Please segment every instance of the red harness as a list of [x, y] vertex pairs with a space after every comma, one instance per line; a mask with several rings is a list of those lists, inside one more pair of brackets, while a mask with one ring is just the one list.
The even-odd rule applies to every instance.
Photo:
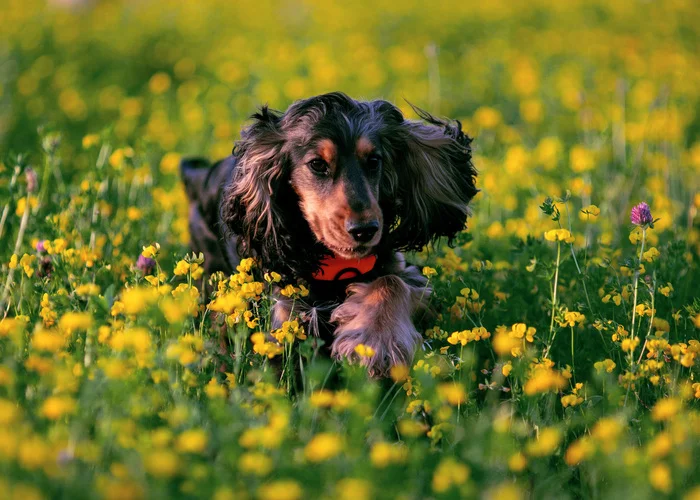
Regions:
[[374, 268], [377, 258], [375, 255], [369, 255], [360, 259], [346, 259], [333, 256], [324, 258], [320, 263], [321, 269], [312, 275], [314, 279], [324, 281], [333, 281], [354, 278], [369, 272]]

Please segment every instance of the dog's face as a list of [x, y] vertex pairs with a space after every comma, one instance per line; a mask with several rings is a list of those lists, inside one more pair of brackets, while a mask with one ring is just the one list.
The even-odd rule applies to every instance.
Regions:
[[284, 114], [264, 108], [252, 117], [254, 122], [243, 131], [235, 151], [239, 163], [224, 197], [221, 214], [226, 227], [239, 237], [240, 255], [256, 254], [262, 258], [264, 267], [284, 266], [293, 274], [306, 275], [319, 264], [319, 255], [333, 254], [345, 258], [361, 258], [372, 253], [381, 254], [377, 246], [390, 250], [414, 250], [441, 236], [451, 238], [463, 229], [468, 214], [467, 205], [476, 192], [469, 138], [463, 134], [459, 123], [440, 120], [416, 108], [424, 122], [407, 120], [396, 106], [384, 100], [357, 101], [341, 93], [330, 93], [295, 102]]
[[[300, 208], [313, 233], [319, 241], [337, 256], [345, 258], [360, 258], [369, 254], [382, 238], [384, 220], [379, 202], [383, 155], [375, 141], [364, 135], [354, 137], [345, 129], [344, 133], [316, 133], [308, 145], [294, 147], [291, 156], [292, 166], [290, 184], [298, 196]], [[327, 124], [318, 131], [326, 129], [332, 126], [340, 128], [346, 123]]]

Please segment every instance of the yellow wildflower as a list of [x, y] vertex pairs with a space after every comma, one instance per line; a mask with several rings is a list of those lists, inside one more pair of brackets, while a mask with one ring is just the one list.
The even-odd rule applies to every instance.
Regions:
[[298, 500], [302, 497], [303, 491], [299, 484], [293, 480], [276, 480], [278, 481], [269, 482], [260, 486], [257, 491], [260, 500]]
[[152, 475], [159, 478], [167, 478], [172, 477], [178, 473], [180, 468], [180, 459], [174, 452], [167, 450], [155, 450], [146, 455], [144, 461], [144, 465], [147, 472]]
[[432, 482], [432, 488], [434, 492], [441, 493], [445, 492], [454, 486], [459, 486], [467, 482], [470, 476], [470, 468], [466, 465], [450, 457], [444, 459], [439, 463], [434, 472]]
[[653, 421], [667, 421], [674, 417], [680, 410], [682, 406], [681, 401], [675, 398], [666, 398], [658, 401], [654, 406], [651, 413]]
[[666, 465], [662, 463], [657, 464], [652, 466], [649, 473], [649, 481], [653, 488], [663, 493], [670, 494], [672, 487], [672, 476], [670, 468]]
[[259, 476], [265, 476], [270, 473], [273, 467], [273, 462], [271, 458], [263, 453], [259, 452], [246, 452], [238, 459], [238, 467], [241, 472], [245, 474], [253, 474]]
[[443, 383], [438, 386], [437, 391], [440, 398], [449, 404], [455, 406], [465, 403], [467, 398], [466, 393], [462, 385], [455, 383]]
[[68, 312], [63, 315], [59, 321], [59, 328], [67, 332], [72, 332], [78, 330], [87, 330], [92, 326], [93, 322], [92, 316], [88, 313], [72, 312]]
[[551, 241], [562, 241], [566, 243], [574, 243], [574, 238], [570, 231], [566, 229], [554, 229], [547, 231], [544, 235], [546, 240]]
[[304, 450], [304, 454], [307, 460], [311, 462], [322, 462], [333, 458], [339, 454], [343, 448], [343, 443], [341, 437], [336, 434], [328, 433], [319, 433], [313, 437]]
[[557, 449], [562, 439], [562, 434], [559, 429], [552, 427], [548, 427], [541, 430], [537, 438], [527, 443], [526, 450], [529, 455], [536, 457], [542, 457], [550, 455]]
[[370, 459], [373, 465], [380, 468], [384, 468], [391, 464], [402, 463], [407, 459], [407, 451], [404, 445], [398, 444], [392, 444], [385, 442], [378, 442], [373, 445], [370, 451]]
[[184, 453], [188, 453], [201, 454], [205, 449], [208, 442], [208, 435], [203, 429], [191, 429], [185, 431], [178, 436], [175, 445], [177, 450]]
[[359, 344], [355, 347], [354, 351], [362, 358], [368, 359], [374, 356], [375, 352], [373, 348], [364, 344]]
[[422, 270], [422, 274], [427, 277], [429, 278], [437, 275], [437, 270], [431, 267], [425, 266]]

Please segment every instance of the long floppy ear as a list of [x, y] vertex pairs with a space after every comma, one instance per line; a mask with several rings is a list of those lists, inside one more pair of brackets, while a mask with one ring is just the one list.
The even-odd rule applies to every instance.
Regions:
[[280, 228], [279, 223], [284, 220], [279, 198], [283, 192], [280, 188], [286, 174], [286, 156], [283, 152], [284, 135], [280, 128], [281, 114], [263, 105], [260, 111], [252, 116], [253, 123], [242, 132], [241, 139], [233, 150], [237, 161], [232, 180], [224, 192], [220, 215], [225, 228], [238, 237], [238, 249], [241, 256], [257, 255], [265, 261], [276, 260], [275, 256], [281, 254]]
[[396, 152], [393, 165], [395, 178], [391, 184], [395, 184], [395, 226], [390, 234], [395, 249], [418, 250], [430, 242], [445, 236], [450, 242], [455, 235], [464, 229], [469, 212], [467, 205], [478, 191], [475, 186], [476, 171], [472, 163], [471, 146], [472, 139], [463, 132], [459, 121], [451, 122], [439, 119], [416, 107], [412, 107], [423, 121], [403, 120], [398, 127], [399, 148]]

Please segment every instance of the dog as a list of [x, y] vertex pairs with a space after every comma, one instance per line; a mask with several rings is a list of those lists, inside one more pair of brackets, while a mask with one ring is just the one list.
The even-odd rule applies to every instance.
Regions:
[[[205, 253], [205, 271], [232, 273], [242, 257], [255, 257], [263, 270], [280, 273], [283, 284], [305, 280], [310, 292], [301, 305], [297, 299], [294, 308], [314, 334], [327, 338], [332, 356], [363, 364], [371, 376], [386, 376], [393, 365], [409, 365], [423, 340], [413, 323], [413, 317], [426, 309], [431, 291], [419, 268], [407, 264], [402, 252], [418, 250], [440, 238], [449, 241], [466, 228], [469, 202], [477, 193], [470, 138], [462, 130], [460, 121], [441, 120], [414, 106], [420, 121], [406, 119], [396, 106], [385, 100], [360, 101], [337, 91], [294, 102], [284, 113], [263, 106], [243, 131], [230, 156], [212, 165], [201, 159], [182, 160], [181, 173], [189, 201], [189, 224], [192, 251]], [[272, 310], [274, 328], [290, 317], [293, 302], [278, 293]], [[359, 356], [354, 349], [361, 343], [373, 349], [374, 356]]]

